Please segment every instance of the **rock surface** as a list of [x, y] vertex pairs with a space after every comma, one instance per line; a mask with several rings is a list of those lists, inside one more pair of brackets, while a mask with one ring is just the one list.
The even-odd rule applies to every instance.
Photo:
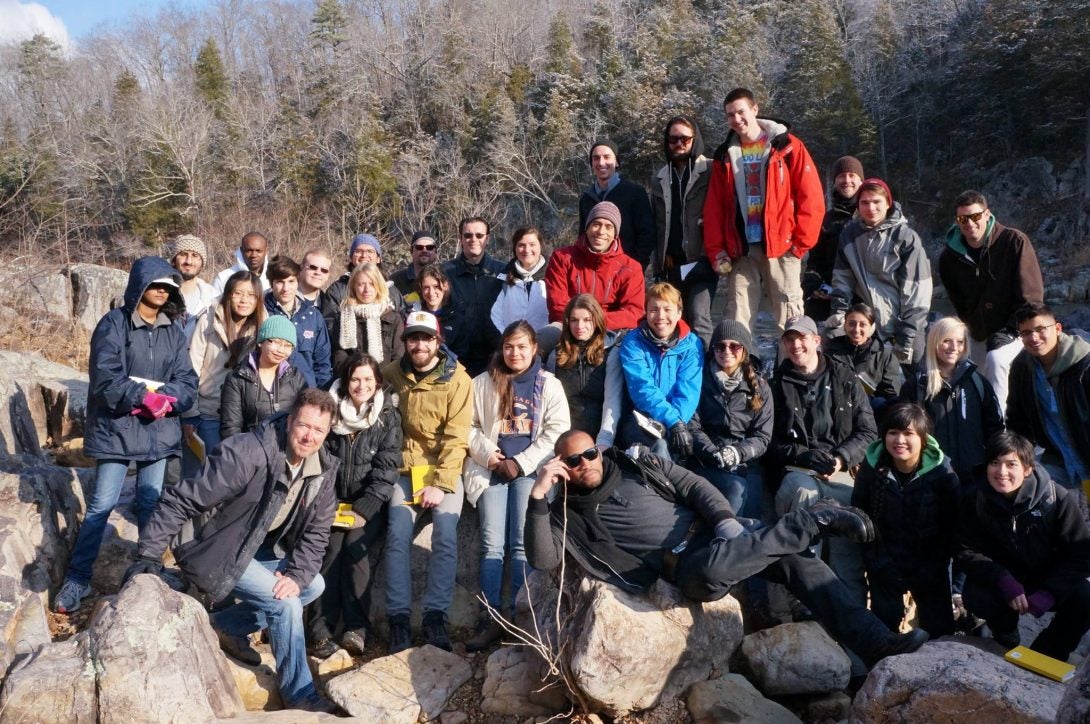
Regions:
[[244, 707], [247, 711], [280, 710], [283, 706], [279, 691], [274, 659], [271, 652], [262, 652], [262, 665], [252, 666], [241, 663], [230, 657], [225, 656], [225, 660], [233, 678]]
[[531, 694], [542, 686], [539, 670], [539, 660], [522, 647], [509, 646], [498, 649], [489, 656], [486, 666], [486, 675], [481, 694], [481, 710], [489, 714], [512, 716], [547, 716], [565, 711], [567, 707], [555, 709], [531, 701]]
[[1064, 689], [1062, 685], [1008, 663], [1000, 657], [964, 644], [948, 641], [927, 643], [915, 653], [886, 658], [876, 665], [855, 698], [852, 707], [852, 720], [861, 724], [895, 721], [953, 721], [1002, 722], [1006, 724], [1042, 724], [1055, 721]]
[[1090, 722], [1090, 657], [1083, 660], [1076, 670], [1075, 677], [1066, 684], [1064, 693], [1057, 711], [1056, 720], [1057, 724], [1081, 724], [1085, 722]]
[[70, 722], [74, 724], [96, 724], [98, 717], [95, 671], [90, 659], [86, 632], [62, 642], [46, 644], [19, 666], [14, 667], [4, 681], [3, 692], [0, 698], [0, 723], [51, 724], [58, 722]]
[[72, 368], [48, 361], [39, 354], [0, 351], [0, 450], [0, 455], [28, 454], [40, 456], [46, 443], [58, 444], [83, 435], [88, 379], [87, 375]]
[[100, 720], [103, 724], [134, 722], [204, 721], [235, 716], [243, 711], [242, 701], [204, 609], [193, 599], [172, 591], [156, 576], [142, 575], [134, 578], [92, 622], [90, 632], [98, 685]]
[[828, 692], [843, 689], [850, 681], [850, 661], [842, 649], [817, 622], [783, 624], [746, 636], [742, 643], [741, 655], [759, 689], [769, 695], [791, 695]]
[[93, 331], [102, 316], [110, 310], [113, 300], [123, 295], [128, 279], [128, 272], [122, 270], [90, 264], [79, 263], [68, 265], [68, 272], [71, 278], [72, 296], [73, 300], [72, 317], [89, 331]]
[[395, 655], [374, 659], [354, 671], [338, 676], [327, 683], [326, 689], [328, 697], [353, 716], [365, 721], [412, 724], [423, 718], [430, 721], [439, 716], [450, 698], [458, 688], [472, 677], [472, 666], [458, 655], [428, 645], [418, 648], [412, 648]]
[[765, 724], [800, 724], [801, 720], [781, 705], [766, 698], [745, 678], [737, 674], [726, 674], [720, 678], [695, 684], [691, 687], [687, 699], [687, 708], [695, 724], [725, 724], [749, 722], [761, 722]]

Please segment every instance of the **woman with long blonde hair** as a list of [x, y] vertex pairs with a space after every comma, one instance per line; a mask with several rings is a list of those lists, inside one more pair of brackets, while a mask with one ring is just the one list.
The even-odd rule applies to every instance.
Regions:
[[399, 359], [404, 351], [402, 332], [404, 327], [400, 312], [392, 302], [386, 282], [377, 265], [366, 263], [355, 267], [349, 278], [332, 340], [334, 374], [339, 375], [342, 367], [349, 357], [356, 353], [366, 353], [380, 363]]

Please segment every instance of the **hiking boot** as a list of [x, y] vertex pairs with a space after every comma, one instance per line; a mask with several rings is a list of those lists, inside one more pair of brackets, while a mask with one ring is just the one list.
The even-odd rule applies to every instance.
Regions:
[[409, 616], [404, 614], [392, 616], [389, 621], [388, 653], [392, 655], [410, 648], [411, 644], [411, 633]]
[[1003, 632], [992, 630], [991, 635], [993, 639], [1007, 650], [1012, 649], [1020, 645], [1020, 631], [1016, 628], [1008, 632]]
[[875, 537], [875, 531], [872, 521], [865, 512], [855, 507], [845, 506], [830, 498], [822, 498], [805, 509], [815, 522], [824, 537], [841, 537], [861, 543], [868, 543], [873, 541]]
[[362, 629], [348, 631], [343, 634], [340, 640], [340, 645], [351, 654], [357, 656], [363, 656], [366, 643], [366, 631]]
[[446, 616], [444, 612], [438, 611], [429, 611], [424, 613], [423, 622], [423, 632], [426, 643], [447, 651], [452, 651], [452, 644], [447, 631], [446, 624]]
[[929, 634], [925, 630], [917, 628], [907, 633], [901, 634], [893, 634], [873, 652], [875, 662], [886, 657], [915, 652], [925, 643], [929, 640]]
[[79, 609], [82, 599], [91, 593], [91, 587], [89, 583], [83, 583], [67, 577], [63, 583], [54, 600], [53, 610], [57, 613], [71, 614]]
[[257, 666], [262, 663], [260, 653], [252, 647], [249, 637], [243, 636], [235, 636], [216, 630], [220, 648], [226, 654], [238, 661], [251, 666]]
[[490, 617], [480, 619], [477, 627], [475, 635], [466, 641], [466, 651], [471, 653], [481, 651], [490, 647], [501, 639], [505, 631], [498, 621], [495, 620]]
[[339, 714], [341, 711], [340, 707], [331, 701], [323, 697], [315, 695], [313, 698], [307, 699], [297, 703], [289, 708], [315, 713]]
[[323, 660], [327, 659], [337, 652], [340, 647], [332, 638], [324, 637], [311, 645], [308, 650], [310, 655]]

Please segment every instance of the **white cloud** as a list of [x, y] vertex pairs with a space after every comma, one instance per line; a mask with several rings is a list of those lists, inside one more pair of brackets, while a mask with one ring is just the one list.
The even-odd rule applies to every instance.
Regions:
[[36, 34], [44, 34], [67, 51], [70, 47], [71, 43], [68, 31], [63, 21], [54, 15], [44, 6], [35, 2], [20, 2], [16, 0], [0, 0], [0, 16], [5, 19], [0, 24], [0, 44], [23, 41], [31, 38]]

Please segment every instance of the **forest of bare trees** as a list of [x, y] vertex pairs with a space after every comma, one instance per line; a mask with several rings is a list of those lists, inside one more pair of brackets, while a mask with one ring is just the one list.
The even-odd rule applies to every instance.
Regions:
[[500, 234], [531, 221], [555, 243], [573, 235], [579, 190], [589, 182], [586, 153], [590, 139], [609, 135], [621, 148], [621, 174], [643, 182], [661, 162], [661, 124], [678, 111], [701, 118], [708, 154], [724, 137], [721, 97], [736, 85], [755, 89], [765, 114], [788, 120], [823, 168], [844, 152], [861, 157], [869, 172], [886, 177], [922, 228], [938, 231], [949, 220], [951, 197], [966, 186], [984, 187], [1007, 218], [1055, 244], [1087, 236], [1090, 64], [1086, 47], [1090, 0], [552, 0], [217, 0], [199, 11], [164, 11], [85, 38], [67, 55], [45, 36], [0, 48], [0, 244], [5, 255], [107, 261], [133, 256], [184, 230], [198, 233], [223, 254], [248, 229], [259, 229], [287, 249], [318, 244], [339, 250], [350, 235], [367, 230], [395, 243], [421, 228], [432, 229], [450, 252], [456, 218], [475, 212], [494, 220]]

